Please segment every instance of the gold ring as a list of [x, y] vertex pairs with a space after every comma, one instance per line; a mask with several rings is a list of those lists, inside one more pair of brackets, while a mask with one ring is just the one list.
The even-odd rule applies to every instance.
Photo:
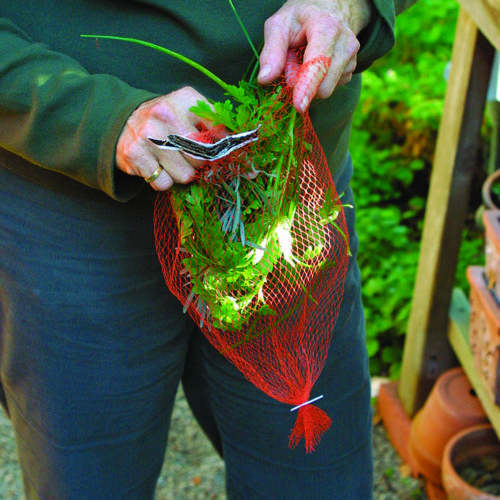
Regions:
[[159, 176], [161, 173], [163, 169], [163, 168], [160, 164], [156, 170], [155, 170], [151, 176], [144, 178], [144, 181], [147, 183], [151, 183], [155, 181]]

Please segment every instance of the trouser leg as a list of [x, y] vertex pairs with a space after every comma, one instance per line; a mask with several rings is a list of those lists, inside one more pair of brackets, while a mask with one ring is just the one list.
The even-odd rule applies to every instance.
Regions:
[[0, 256], [0, 376], [15, 434], [26, 493], [29, 499], [60, 500], [152, 499], [163, 460], [170, 417], [177, 387], [183, 368], [191, 322], [166, 288], [155, 253], [152, 226], [152, 206], [147, 204], [141, 207], [67, 199], [46, 192], [12, 176], [9, 182], [0, 182], [1, 199]]

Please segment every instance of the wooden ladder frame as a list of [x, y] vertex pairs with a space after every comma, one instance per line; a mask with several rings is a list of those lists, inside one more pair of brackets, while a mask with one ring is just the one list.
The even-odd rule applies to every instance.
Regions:
[[460, 9], [452, 57], [451, 68], [437, 143], [426, 210], [417, 275], [403, 358], [402, 373], [398, 388], [400, 400], [410, 417], [422, 406], [438, 376], [447, 369], [461, 363], [500, 435], [500, 408], [490, 403], [491, 397], [475, 372], [468, 341], [469, 303], [462, 293], [453, 290], [458, 257], [467, 210], [473, 167], [477, 159], [487, 91], [495, 49], [500, 51], [500, 0], [459, 0]]

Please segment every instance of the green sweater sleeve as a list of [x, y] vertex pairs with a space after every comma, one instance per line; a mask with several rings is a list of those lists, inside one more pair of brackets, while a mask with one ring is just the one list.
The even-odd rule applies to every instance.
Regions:
[[156, 94], [131, 87], [116, 77], [100, 74], [91, 75], [75, 60], [61, 53], [49, 50], [44, 44], [32, 42], [28, 36], [7, 19], [0, 18], [0, 157], [3, 164], [14, 170], [24, 167], [23, 162], [42, 169], [51, 170], [105, 193], [118, 200], [125, 201], [134, 196], [143, 184], [140, 179], [128, 176], [115, 168], [115, 149], [117, 140], [124, 124], [130, 114], [140, 103], [153, 98]]
[[414, 4], [418, 0], [372, 0], [373, 11], [372, 20], [370, 23], [358, 36], [361, 46], [357, 59], [357, 65], [356, 72], [358, 73], [367, 69], [371, 64], [391, 50], [394, 45], [395, 41], [394, 31], [395, 27], [395, 17]]

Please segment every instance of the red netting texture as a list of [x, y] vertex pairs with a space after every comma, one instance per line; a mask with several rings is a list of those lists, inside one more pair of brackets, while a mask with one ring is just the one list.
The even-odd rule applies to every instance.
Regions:
[[[292, 113], [291, 88], [286, 86], [274, 89], [277, 96], [268, 114], [262, 113], [262, 139], [213, 162], [206, 162], [198, 172], [197, 180], [189, 186], [179, 186], [158, 195], [155, 207], [155, 231], [157, 251], [168, 287], [180, 301], [211, 343], [244, 374], [249, 381], [276, 400], [295, 406], [309, 401], [313, 387], [324, 365], [341, 302], [348, 259], [348, 240], [343, 208], [330, 174], [325, 157], [308, 116]], [[332, 420], [319, 408], [310, 404], [300, 408], [289, 444], [293, 448], [304, 437], [307, 452], [313, 451]], [[214, 141], [226, 133], [219, 129], [202, 133], [196, 138], [201, 141]], [[268, 134], [275, 128], [278, 135]]]

